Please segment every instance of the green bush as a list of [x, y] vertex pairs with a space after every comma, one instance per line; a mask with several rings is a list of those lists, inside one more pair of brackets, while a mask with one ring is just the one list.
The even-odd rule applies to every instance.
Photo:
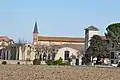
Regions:
[[63, 63], [63, 59], [61, 57], [57, 60], [57, 64], [60, 65]]
[[0, 64], [6, 65], [7, 63], [8, 62], [4, 61]]
[[57, 61], [58, 60], [52, 62], [53, 65], [57, 65]]
[[41, 63], [42, 62], [38, 59], [34, 59], [33, 61], [33, 65], [40, 65]]
[[48, 65], [52, 65], [53, 63], [53, 61], [51, 60], [47, 60], [46, 63]]
[[20, 65], [20, 62], [17, 62], [18, 65]]
[[63, 63], [63, 59], [60, 57], [59, 59], [55, 61], [49, 60], [46, 61], [46, 64], [49, 65], [70, 65], [67, 63]]
[[60, 63], [62, 64], [58, 64], [61, 65], [66, 65], [66, 63]]

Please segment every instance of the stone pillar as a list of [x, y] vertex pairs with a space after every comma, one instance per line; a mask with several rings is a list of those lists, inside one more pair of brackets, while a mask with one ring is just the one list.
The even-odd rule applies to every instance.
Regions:
[[19, 60], [23, 60], [23, 52], [22, 54], [21, 46], [18, 48], [19, 52]]
[[34, 60], [35, 58], [35, 52], [33, 50], [30, 55], [31, 56], [31, 60]]

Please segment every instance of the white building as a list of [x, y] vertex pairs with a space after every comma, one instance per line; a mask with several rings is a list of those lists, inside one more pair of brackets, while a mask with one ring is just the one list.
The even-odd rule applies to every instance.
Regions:
[[9, 60], [11, 55], [10, 54], [10, 47], [14, 42], [14, 41], [6, 36], [0, 36], [0, 59], [5, 59], [3, 60], [7, 59], [6, 60], [8, 59]]

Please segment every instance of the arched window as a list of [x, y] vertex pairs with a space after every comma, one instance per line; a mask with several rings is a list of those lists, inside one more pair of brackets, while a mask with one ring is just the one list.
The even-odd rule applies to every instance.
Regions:
[[64, 60], [68, 60], [69, 56], [69, 51], [65, 51], [64, 58]]

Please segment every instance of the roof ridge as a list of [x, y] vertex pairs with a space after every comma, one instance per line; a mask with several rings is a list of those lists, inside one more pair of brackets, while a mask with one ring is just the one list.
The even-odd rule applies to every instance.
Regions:
[[83, 37], [69, 37], [57, 36], [37, 36], [40, 37], [45, 37], [56, 38], [85, 38]]

